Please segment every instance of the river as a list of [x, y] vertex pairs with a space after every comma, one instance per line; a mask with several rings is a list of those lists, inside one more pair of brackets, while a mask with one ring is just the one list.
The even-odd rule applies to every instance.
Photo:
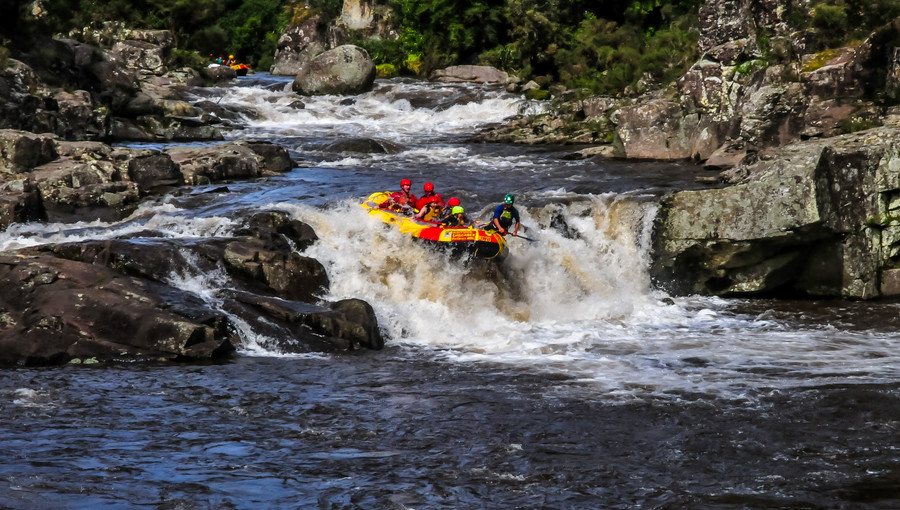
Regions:
[[[149, 231], [174, 240], [227, 235], [254, 211], [278, 208], [312, 225], [321, 239], [305, 252], [325, 264], [333, 285], [324, 299], [361, 298], [372, 304], [388, 342], [384, 350], [334, 354], [283, 354], [278, 343], [238, 321], [244, 346], [232, 361], [213, 364], [113, 364], [3, 370], [0, 388], [0, 508], [261, 508], [400, 509], [515, 508], [594, 509], [897, 508], [900, 504], [900, 312], [898, 302], [730, 300], [697, 296], [669, 296], [652, 283], [647, 273], [651, 229], [659, 197], [669, 190], [698, 188], [703, 169], [687, 163], [631, 162], [569, 158], [574, 148], [472, 143], [476, 130], [541, 106], [492, 88], [398, 80], [377, 81], [374, 91], [355, 98], [298, 98], [289, 91], [290, 80], [261, 73], [238, 79], [228, 86], [197, 91], [197, 99], [253, 110], [227, 138], [272, 140], [289, 148], [298, 166], [286, 175], [257, 181], [196, 187], [147, 201], [132, 217], [117, 223], [19, 224], [0, 234], [0, 250], [52, 242], [125, 237]], [[446, 197], [457, 196], [472, 216], [484, 218], [505, 193], [514, 193], [528, 239], [510, 239], [510, 255], [501, 266], [451, 259], [378, 224], [357, 204], [371, 192], [397, 189], [402, 178], [411, 178], [415, 194], [429, 181]], [[219, 274], [172, 274], [171, 282], [216, 306], [222, 281]], [[355, 138], [375, 139], [389, 149], [380, 154], [348, 152], [333, 144]]]

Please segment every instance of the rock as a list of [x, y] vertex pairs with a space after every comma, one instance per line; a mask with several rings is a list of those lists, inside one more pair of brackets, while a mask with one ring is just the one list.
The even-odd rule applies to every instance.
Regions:
[[344, 152], [370, 154], [396, 154], [404, 151], [404, 148], [390, 141], [370, 138], [354, 138], [352, 139], [342, 140], [332, 143], [325, 147], [325, 150], [333, 152]]
[[140, 198], [140, 193], [136, 183], [124, 181], [111, 161], [97, 161], [85, 162], [64, 158], [36, 167], [28, 178], [33, 179], [39, 192], [48, 221], [59, 222], [90, 221], [96, 220], [107, 221], [115, 221], [124, 218], [136, 209]]
[[265, 141], [239, 141], [233, 143], [248, 147], [254, 154], [260, 165], [261, 170], [261, 174], [266, 175], [279, 174], [290, 171], [293, 167], [289, 152], [286, 148], [280, 145]]
[[436, 70], [429, 76], [429, 80], [434, 81], [448, 83], [458, 83], [462, 82], [475, 83], [482, 83], [506, 85], [511, 82], [508, 73], [499, 70], [489, 66], [462, 65], [460, 66], [454, 66], [443, 69]]
[[54, 96], [58, 106], [59, 115], [62, 122], [61, 136], [66, 139], [91, 140], [97, 140], [102, 138], [106, 135], [108, 122], [108, 115], [105, 111], [95, 116], [94, 105], [91, 95], [88, 91], [79, 90], [72, 93], [58, 91]]
[[829, 139], [800, 142], [740, 163], [736, 174], [747, 176], [739, 184], [721, 189], [676, 192], [665, 199], [657, 218], [653, 270], [655, 279], [677, 291], [722, 295], [800, 293], [808, 295], [864, 299], [878, 297], [884, 272], [900, 267], [900, 237], [891, 235], [895, 216], [900, 214], [900, 129], [879, 128]]
[[223, 65], [214, 65], [206, 68], [204, 72], [208, 79], [214, 82], [226, 81], [237, 78], [237, 72], [229, 66]]
[[266, 211], [255, 214], [249, 219], [246, 227], [237, 231], [235, 235], [250, 236], [265, 240], [275, 246], [278, 238], [282, 236], [292, 243], [291, 250], [302, 251], [319, 239], [316, 234], [310, 226], [298, 220], [292, 219], [285, 213], [280, 211]]
[[161, 75], [167, 71], [165, 53], [167, 49], [155, 43], [138, 40], [125, 40], [116, 42], [113, 46], [110, 57], [112, 61], [122, 64], [125, 68], [137, 71], [141, 73], [157, 75]]
[[266, 142], [230, 142], [213, 146], [199, 147], [180, 146], [167, 148], [164, 152], [170, 156], [184, 177], [185, 184], [204, 184], [234, 179], [254, 178], [272, 173], [288, 171], [293, 167], [287, 150], [280, 146]]
[[137, 184], [143, 194], [157, 189], [180, 185], [184, 183], [184, 176], [169, 155], [155, 150], [141, 149], [116, 148], [111, 154], [111, 158], [116, 161], [118, 165], [124, 165], [125, 173], [129, 179]]
[[371, 90], [375, 77], [375, 67], [372, 60], [364, 49], [351, 45], [344, 45], [318, 55], [300, 69], [292, 85], [294, 92], [304, 95], [343, 94], [359, 94]]
[[329, 43], [324, 28], [324, 21], [317, 16], [313, 16], [298, 24], [293, 24], [288, 27], [278, 40], [274, 64], [270, 72], [274, 75], [290, 75], [295, 76], [315, 57], [332, 47]]
[[193, 119], [167, 117], [163, 115], [142, 115], [133, 119], [118, 117], [111, 118], [108, 139], [115, 141], [121, 140], [134, 141], [197, 141], [224, 140], [222, 132], [214, 126], [202, 124]]
[[65, 363], [77, 358], [93, 358], [101, 360], [160, 359], [176, 360], [221, 358], [233, 352], [233, 329], [224, 314], [209, 310], [199, 298], [177, 289], [122, 275], [102, 266], [39, 254], [23, 256], [0, 256], [0, 284], [5, 289], [0, 298], [0, 365], [37, 365]]
[[709, 117], [697, 114], [685, 114], [680, 104], [660, 98], [620, 108], [613, 113], [611, 120], [616, 126], [616, 133], [625, 157], [645, 159], [692, 159], [704, 160], [720, 146], [731, 130], [729, 125], [720, 123]]
[[39, 192], [30, 180], [23, 179], [14, 181], [8, 181], [0, 186], [0, 231], [5, 230], [11, 223], [21, 223], [33, 221], [41, 221], [46, 218]]
[[0, 178], [10, 178], [20, 173], [27, 172], [35, 167], [51, 161], [57, 158], [56, 148], [52, 137], [45, 135], [39, 135], [29, 132], [14, 130], [0, 130]]
[[727, 142], [711, 154], [704, 164], [704, 168], [710, 170], [725, 170], [733, 167], [741, 162], [748, 153], [743, 143]]

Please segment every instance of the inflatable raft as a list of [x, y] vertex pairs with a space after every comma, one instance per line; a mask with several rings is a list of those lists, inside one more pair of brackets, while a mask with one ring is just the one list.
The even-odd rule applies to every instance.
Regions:
[[435, 222], [420, 220], [389, 209], [383, 209], [378, 206], [389, 199], [391, 192], [379, 192], [371, 195], [361, 206], [369, 210], [369, 214], [411, 236], [418, 239], [432, 243], [433, 246], [447, 248], [456, 253], [470, 254], [475, 258], [499, 261], [506, 257], [508, 251], [504, 237], [494, 230], [484, 230], [477, 225], [472, 227], [447, 227]]

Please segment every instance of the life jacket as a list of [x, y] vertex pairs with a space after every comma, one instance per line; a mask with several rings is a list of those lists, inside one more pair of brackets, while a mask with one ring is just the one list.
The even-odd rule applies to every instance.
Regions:
[[442, 217], [443, 207], [435, 205], [428, 205], [427, 208], [428, 210], [425, 214], [421, 219], [428, 221], [437, 221]]
[[443, 224], [449, 227], [465, 227], [471, 224], [470, 220], [464, 214], [460, 220], [456, 215], [452, 215], [442, 222]]
[[387, 200], [378, 206], [382, 208], [388, 208], [392, 210], [399, 211], [408, 208], [413, 208], [417, 201], [415, 196], [411, 193], [407, 194], [401, 191], [392, 194], [388, 200]]

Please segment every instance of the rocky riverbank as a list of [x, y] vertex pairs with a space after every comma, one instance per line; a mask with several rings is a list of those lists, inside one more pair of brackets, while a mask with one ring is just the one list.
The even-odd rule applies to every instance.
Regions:
[[[383, 347], [383, 341], [371, 306], [355, 299], [326, 304], [318, 299], [330, 283], [320, 262], [297, 254], [318, 238], [310, 227], [279, 212], [261, 212], [249, 218], [232, 236], [189, 242], [136, 235], [128, 239], [68, 244], [49, 244], [0, 253], [0, 284], [5, 289], [0, 302], [0, 365], [60, 363], [89, 360], [176, 360], [222, 358], [241, 346], [233, 316], [282, 343], [274, 347], [287, 352], [328, 351]], [[99, 142], [64, 142], [50, 136], [0, 130], [5, 166], [0, 174], [7, 179], [0, 189], [2, 226], [27, 221], [117, 221], [132, 214], [143, 198], [181, 186], [260, 178], [290, 170], [292, 166], [286, 149], [266, 142], [236, 142], [200, 147], [173, 147], [163, 151], [114, 148]], [[189, 269], [204, 272], [224, 268], [228, 283], [217, 308], [169, 284], [170, 278]]]

